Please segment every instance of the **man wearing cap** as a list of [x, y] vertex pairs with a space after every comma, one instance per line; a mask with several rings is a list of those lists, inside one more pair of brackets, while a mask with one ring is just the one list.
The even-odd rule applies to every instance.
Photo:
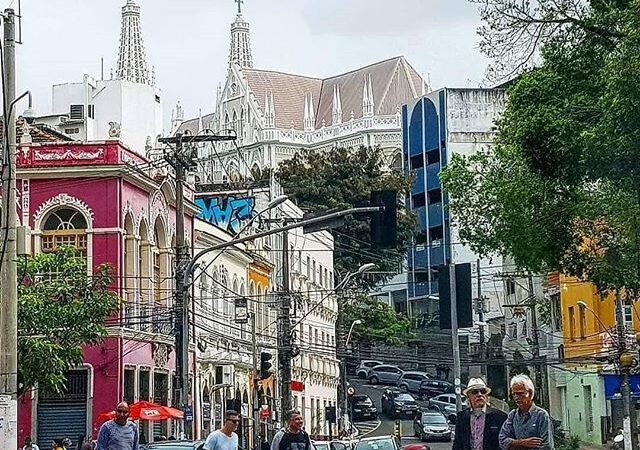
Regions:
[[482, 378], [471, 378], [463, 393], [467, 398], [470, 409], [459, 412], [456, 420], [455, 435], [452, 450], [499, 450], [499, 443], [498, 438], [501, 428], [507, 417], [506, 413], [488, 406], [488, 396], [491, 391]]

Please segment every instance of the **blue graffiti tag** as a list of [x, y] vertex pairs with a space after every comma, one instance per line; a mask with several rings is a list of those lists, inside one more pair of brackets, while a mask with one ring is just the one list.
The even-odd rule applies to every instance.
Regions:
[[240, 198], [236, 199], [232, 197], [224, 198], [215, 197], [211, 198], [197, 198], [194, 203], [199, 207], [200, 211], [197, 217], [222, 229], [236, 234], [240, 229], [241, 222], [249, 219], [254, 216], [255, 197], [250, 197]]

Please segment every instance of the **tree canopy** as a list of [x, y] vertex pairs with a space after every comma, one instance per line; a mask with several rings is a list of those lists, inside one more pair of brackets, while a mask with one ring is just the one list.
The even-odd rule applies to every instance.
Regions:
[[415, 334], [412, 330], [411, 323], [409, 319], [395, 312], [394, 308], [374, 298], [364, 294], [356, 297], [355, 301], [347, 302], [344, 309], [345, 318], [344, 322], [347, 326], [351, 324], [356, 320], [362, 320], [362, 324], [353, 328], [352, 341], [363, 344], [378, 343], [393, 345], [405, 346], [408, 340], [415, 339]]
[[[509, 89], [505, 110], [497, 125], [497, 140], [490, 150], [468, 156], [455, 155], [441, 175], [445, 189], [449, 192], [452, 215], [460, 228], [460, 236], [481, 254], [497, 253], [512, 256], [518, 267], [537, 272], [558, 271], [592, 281], [601, 289], [637, 292], [640, 287], [640, 90], [637, 81], [640, 69], [640, 0], [591, 1], [563, 0], [551, 3], [557, 6], [580, 5], [580, 21], [567, 20], [558, 35], [542, 40], [541, 65], [520, 75]], [[510, 31], [516, 33], [523, 20], [512, 18]], [[489, 9], [493, 3], [502, 4], [511, 0], [484, 1]], [[490, 20], [485, 31], [492, 33]]]
[[[359, 149], [345, 148], [337, 148], [330, 151], [308, 150], [296, 154], [293, 158], [282, 163], [278, 170], [278, 177], [285, 190], [303, 210], [318, 212], [336, 208], [343, 209], [362, 205], [369, 200], [371, 191], [386, 189], [397, 189], [400, 196], [404, 196], [411, 188], [411, 180], [398, 171], [393, 171], [385, 167], [382, 149], [361, 146]], [[335, 241], [335, 254], [334, 267], [339, 279], [349, 272], [355, 272], [362, 264], [374, 262], [377, 266], [376, 272], [386, 272], [382, 275], [359, 277], [353, 280], [362, 287], [369, 288], [399, 272], [409, 244], [411, 235], [416, 225], [415, 218], [406, 211], [399, 207], [398, 224], [398, 243], [396, 248], [382, 251], [371, 248], [369, 233], [369, 221], [361, 217], [347, 217], [344, 225], [331, 231]]]
[[54, 253], [40, 254], [19, 261], [18, 274], [18, 377], [20, 394], [36, 386], [40, 389], [51, 392], [59, 392], [64, 389], [65, 373], [70, 369], [83, 363], [83, 346], [97, 344], [106, 334], [105, 320], [117, 311], [119, 304], [118, 296], [109, 289], [113, 281], [111, 268], [106, 265], [97, 266], [90, 277], [87, 273], [86, 257], [80, 257], [74, 248], [64, 247]]

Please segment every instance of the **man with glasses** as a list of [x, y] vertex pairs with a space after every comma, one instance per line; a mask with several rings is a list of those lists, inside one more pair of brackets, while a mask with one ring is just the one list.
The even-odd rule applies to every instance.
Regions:
[[517, 375], [512, 378], [510, 383], [512, 399], [516, 402], [517, 408], [511, 411], [502, 427], [499, 437], [500, 449], [505, 450], [514, 450], [532, 448], [550, 450], [554, 450], [553, 431], [552, 422], [547, 411], [537, 406], [533, 401], [535, 390], [532, 380], [527, 375]]
[[224, 426], [219, 430], [213, 431], [207, 438], [203, 447], [203, 450], [238, 450], [238, 436], [235, 431], [237, 430], [240, 422], [240, 417], [238, 412], [233, 410], [227, 410], [224, 417]]
[[459, 412], [457, 417], [454, 440], [452, 450], [495, 450], [499, 449], [498, 436], [502, 426], [506, 419], [507, 415], [501, 411], [488, 406], [488, 396], [491, 391], [482, 378], [471, 378], [463, 393], [467, 398], [470, 409]]

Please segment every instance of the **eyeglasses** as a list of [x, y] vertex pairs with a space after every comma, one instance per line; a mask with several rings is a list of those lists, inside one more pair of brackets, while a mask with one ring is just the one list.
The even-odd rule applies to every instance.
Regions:
[[237, 423], [236, 424], [240, 423], [240, 419], [229, 419], [227, 420], [233, 423]]
[[487, 390], [485, 389], [473, 389], [468, 391], [470, 395], [474, 395], [483, 394], [483, 395], [487, 393]]
[[517, 398], [527, 396], [529, 392], [527, 391], [520, 391], [516, 392], [512, 392], [511, 395], [512, 398]]

